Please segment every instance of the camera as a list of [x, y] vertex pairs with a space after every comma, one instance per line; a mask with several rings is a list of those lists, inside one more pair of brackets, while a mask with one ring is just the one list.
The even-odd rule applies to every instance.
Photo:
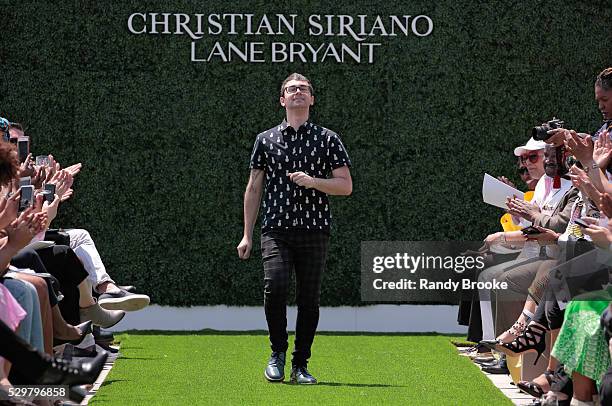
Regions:
[[548, 131], [559, 128], [564, 128], [565, 123], [561, 120], [553, 117], [553, 119], [547, 122], [546, 122], [539, 126], [534, 127], [532, 130], [532, 137], [536, 140], [543, 141], [547, 140], [551, 136]]

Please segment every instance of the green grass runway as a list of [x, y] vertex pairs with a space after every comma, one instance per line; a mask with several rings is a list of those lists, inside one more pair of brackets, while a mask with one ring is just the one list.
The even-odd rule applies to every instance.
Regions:
[[[272, 384], [265, 381], [263, 373], [269, 354], [267, 335], [262, 332], [233, 333], [229, 332], [203, 331], [199, 332], [138, 332], [119, 335], [122, 357], [118, 359], [102, 387], [90, 404], [99, 406], [114, 405], [290, 405], [368, 404], [437, 405], [509, 405], [513, 404], [466, 358], [459, 356], [450, 341], [458, 337], [435, 335], [367, 334], [319, 333], [315, 340], [309, 370], [320, 382], [315, 386], [301, 386], [286, 384]], [[285, 370], [288, 381], [290, 369], [288, 364]]]

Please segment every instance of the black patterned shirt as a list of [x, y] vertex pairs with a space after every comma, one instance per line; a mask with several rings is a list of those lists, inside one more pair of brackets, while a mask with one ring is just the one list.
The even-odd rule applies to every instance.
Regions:
[[307, 121], [296, 130], [284, 120], [281, 124], [257, 135], [250, 161], [250, 169], [260, 169], [265, 171], [265, 184], [262, 215], [262, 230], [285, 229], [330, 230], [332, 217], [327, 194], [315, 189], [308, 189], [290, 181], [289, 174], [300, 171], [317, 178], [327, 178], [333, 169], [351, 165], [347, 152], [339, 137], [335, 132]]

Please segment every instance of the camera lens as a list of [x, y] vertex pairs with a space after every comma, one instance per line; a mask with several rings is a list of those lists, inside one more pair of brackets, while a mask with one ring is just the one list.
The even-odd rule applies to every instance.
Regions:
[[532, 129], [532, 135], [533, 139], [540, 141], [544, 141], [547, 140], [551, 135], [547, 133], [551, 128], [546, 124], [541, 126], [537, 126]]

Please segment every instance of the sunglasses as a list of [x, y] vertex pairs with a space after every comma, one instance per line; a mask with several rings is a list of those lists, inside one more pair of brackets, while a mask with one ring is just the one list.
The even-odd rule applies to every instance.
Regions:
[[520, 160], [523, 164], [527, 162], [528, 159], [530, 163], [537, 163], [540, 158], [540, 155], [537, 153], [532, 153], [528, 155], [524, 155], [520, 156]]

